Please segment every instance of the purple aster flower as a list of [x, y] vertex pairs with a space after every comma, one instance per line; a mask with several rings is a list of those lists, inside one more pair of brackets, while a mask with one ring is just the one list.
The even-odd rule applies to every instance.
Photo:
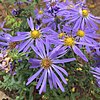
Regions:
[[[81, 42], [89, 43], [90, 44], [94, 44], [96, 46], [96, 44], [98, 48], [98, 42], [95, 40], [100, 38], [100, 35], [95, 33], [97, 32], [91, 28], [92, 29], [86, 28], [83, 30], [79, 29], [76, 33], [76, 39]], [[87, 51], [90, 52], [91, 51], [89, 47], [90, 46], [86, 46]], [[94, 48], [96, 49], [96, 47]], [[75, 33], [75, 32], [74, 31], [74, 33]]]
[[36, 9], [34, 10], [35, 16], [36, 19], [40, 20], [44, 15], [44, 11], [41, 7], [40, 9]]
[[69, 9], [69, 13], [71, 14], [66, 15], [66, 20], [68, 20], [67, 24], [69, 24], [73, 23], [74, 25], [73, 30], [77, 30], [80, 29], [84, 30], [85, 27], [94, 28], [92, 29], [98, 30], [98, 27], [96, 23], [100, 23], [100, 17], [95, 17], [95, 16], [91, 14], [89, 10], [85, 8], [85, 9], [81, 7], [77, 8], [78, 9], [74, 8], [76, 9], [72, 8], [74, 9]]
[[[63, 75], [64, 74], [66, 76], [68, 76], [68, 74], [61, 66], [60, 68], [58, 64], [60, 64], [70, 62], [75, 60], [75, 58], [62, 59], [58, 59], [66, 52], [66, 50], [63, 46], [61, 49], [61, 45], [58, 46], [52, 50], [50, 50], [50, 46], [48, 41], [46, 38], [46, 43], [44, 44], [41, 42], [37, 42], [37, 45], [35, 46], [32, 45], [32, 47], [34, 51], [39, 57], [38, 59], [34, 58], [32, 58], [28, 61], [33, 64], [32, 65], [30, 68], [37, 68], [41, 67], [40, 68], [34, 75], [29, 78], [27, 83], [25, 84], [28, 85], [32, 82], [32, 81], [40, 76], [39, 80], [37, 84], [36, 89], [39, 89], [40, 87], [39, 94], [41, 94], [43, 92], [47, 91], [46, 90], [47, 78], [51, 89], [53, 89], [53, 87], [57, 89], [59, 87], [63, 92], [65, 91], [60, 80], [61, 79], [64, 83], [64, 84], [68, 84], [67, 83]], [[58, 78], [59, 75], [60, 79]], [[55, 74], [57, 73], [58, 75]]]
[[[50, 38], [51, 42], [57, 45], [62, 45], [66, 47], [72, 48], [72, 49], [76, 55], [80, 56], [83, 60], [88, 61], [88, 59], [86, 57], [79, 48], [81, 46], [82, 47], [83, 46], [87, 47], [86, 46], [92, 47], [96, 47], [96, 45], [92, 43], [91, 44], [85, 41], [81, 41], [76, 38], [75, 36], [66, 34], [66, 32], [64, 38], [58, 38], [57, 32], [53, 31], [54, 30], [49, 30], [49, 33], [51, 31], [53, 35], [50, 36]], [[71, 32], [70, 34], [72, 34]]]
[[[66, 35], [71, 33], [72, 29], [70, 26], [60, 26], [62, 25], [58, 24], [58, 28], [57, 32], [53, 30], [50, 28], [46, 29], [49, 31], [47, 31], [48, 35], [46, 37], [50, 42], [52, 44], [57, 45], [55, 44], [59, 45], [58, 44], [59, 39], [63, 39], [67, 36]], [[62, 27], [62, 30], [61, 28]]]
[[[100, 67], [97, 67], [93, 68], [92, 66], [91, 71], [91, 72], [96, 79], [97, 84], [100, 88]], [[100, 60], [100, 59], [99, 58], [99, 60]]]
[[27, 19], [28, 24], [31, 30], [30, 32], [17, 32], [17, 36], [11, 38], [11, 41], [14, 42], [20, 42], [20, 44], [18, 46], [19, 52], [22, 51], [26, 52], [27, 51], [30, 49], [31, 45], [35, 45], [33, 44], [39, 42], [37, 41], [42, 41], [43, 37], [44, 37], [43, 33], [44, 33], [45, 28], [42, 28], [41, 30], [41, 26], [36, 26], [34, 29], [34, 26], [32, 18], [30, 16], [30, 19]]

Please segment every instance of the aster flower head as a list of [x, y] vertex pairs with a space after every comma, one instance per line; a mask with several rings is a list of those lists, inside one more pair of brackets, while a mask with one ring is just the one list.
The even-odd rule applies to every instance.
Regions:
[[[88, 28], [86, 28], [83, 30], [81, 29], [77, 30], [76, 34], [76, 38], [78, 41], [86, 43], [96, 45], [94, 46], [98, 46], [98, 42], [95, 40], [100, 38], [100, 35], [96, 33], [96, 31], [95, 30], [91, 28], [92, 29]], [[89, 51], [91, 51], [89, 47], [90, 46], [86, 46], [87, 51], [91, 52]], [[74, 33], [75, 33], [75, 32], [74, 31]], [[94, 47], [94, 49], [95, 49], [95, 48]]]
[[[84, 41], [80, 41], [80, 39], [78, 39], [75, 35], [74, 36], [72, 32], [69, 34], [66, 33], [64, 37], [65, 38], [58, 38], [57, 33], [58, 32], [56, 32], [52, 30], [53, 31], [51, 31], [53, 35], [51, 35], [52, 38], [50, 38], [51, 42], [52, 42], [57, 45], [61, 45], [67, 47], [68, 47], [73, 50], [76, 55], [80, 56], [83, 60], [88, 62], [88, 59], [86, 57], [79, 48], [82, 48], [84, 45], [85, 49], [87, 46], [90, 47], [94, 47], [98, 46], [94, 44], [96, 43], [92, 44], [94, 43], [89, 44], [91, 43], [85, 41], [84, 39]], [[50, 30], [49, 29], [49, 31], [50, 31]], [[83, 31], [82, 30], [82, 32], [83, 32]], [[55, 34], [53, 34], [53, 33], [54, 33]], [[53, 38], [53, 37], [54, 37], [55, 38]]]
[[67, 38], [66, 36], [64, 40], [63, 38], [63, 44], [64, 46], [68, 46], [68, 47], [72, 48], [72, 49], [76, 55], [80, 56], [84, 61], [88, 62], [88, 60], [81, 50], [80, 49], [84, 46], [86, 50], [87, 48], [85, 47], [95, 47], [95, 44], [90, 44], [84, 41], [78, 41], [75, 37], [69, 36], [67, 36]]
[[69, 12], [71, 14], [66, 15], [66, 20], [68, 20], [70, 21], [66, 23], [69, 24], [74, 23], [73, 30], [77, 30], [80, 29], [80, 28], [84, 30], [85, 27], [94, 28], [92, 29], [98, 30], [98, 27], [96, 23], [100, 23], [100, 17], [96, 17], [90, 13], [90, 11], [86, 8], [78, 7], [80, 8], [75, 9], [77, 8], [70, 9]]
[[[39, 81], [37, 83], [36, 89], [39, 89], [40, 86], [39, 94], [41, 94], [41, 93], [46, 91], [46, 87], [47, 81], [48, 79], [49, 84], [51, 89], [53, 89], [53, 87], [57, 89], [59, 87], [64, 93], [64, 88], [61, 83], [62, 80], [65, 83], [63, 84], [67, 84], [67, 83], [63, 75], [64, 74], [66, 76], [68, 76], [68, 74], [63, 68], [58, 65], [59, 64], [70, 62], [75, 60], [75, 58], [62, 59], [58, 59], [67, 51], [64, 47], [62, 49], [61, 45], [56, 47], [52, 50], [49, 49], [51, 49], [49, 43], [49, 42], [46, 38], [46, 42], [45, 44], [41, 42], [38, 42], [36, 46], [31, 45], [33, 46], [32, 47], [34, 51], [39, 57], [38, 59], [31, 58], [29, 61], [32, 65], [30, 68], [40, 68], [34, 75], [29, 78], [27, 83], [25, 84], [28, 85], [35, 79], [40, 76]], [[58, 77], [59, 75], [60, 79]], [[58, 75], [55, 74], [57, 73]], [[61, 78], [61, 82], [60, 80]]]
[[30, 49], [31, 45], [34, 45], [37, 41], [41, 41], [44, 35], [43, 36], [44, 28], [41, 28], [41, 24], [40, 26], [37, 25], [36, 27], [34, 26], [32, 18], [30, 17], [31, 18], [27, 19], [28, 24], [31, 30], [30, 32], [17, 32], [17, 36], [11, 38], [12, 42], [20, 42], [20, 44], [18, 46], [19, 52], [22, 51], [26, 52], [27, 51]]
[[36, 19], [41, 20], [44, 15], [44, 11], [41, 7], [40, 9], [36, 9], [34, 10], [35, 16]]

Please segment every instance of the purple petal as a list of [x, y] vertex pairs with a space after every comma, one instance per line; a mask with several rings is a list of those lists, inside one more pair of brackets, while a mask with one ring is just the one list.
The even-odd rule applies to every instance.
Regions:
[[32, 44], [33, 46], [33, 41], [32, 39], [30, 43], [28, 43], [28, 45], [24, 48], [23, 52], [27, 52], [31, 46]]
[[50, 70], [52, 77], [53, 86], [57, 89], [57, 86], [55, 78], [51, 67]]
[[37, 40], [36, 41], [36, 46], [40, 52], [42, 56], [46, 57], [45, 48], [43, 42], [40, 40], [41, 41]]
[[33, 65], [28, 68], [32, 69], [30, 68], [37, 68], [41, 66], [39, 65], [35, 65], [37, 66]]
[[4, 46], [8, 46], [8, 43], [0, 42], [0, 45]]
[[85, 24], [85, 19], [83, 18], [81, 26], [81, 29], [84, 30]]
[[74, 45], [73, 47], [72, 45], [72, 48], [75, 54], [81, 57], [84, 61], [88, 62], [88, 59], [86, 57], [78, 47]]
[[16, 33], [18, 36], [23, 35], [21, 36], [25, 35], [26, 36], [30, 34], [30, 32], [16, 32]]
[[42, 68], [27, 80], [29, 81], [25, 84], [28, 85], [37, 77], [38, 77], [38, 76], [41, 72], [43, 69], [44, 68]]
[[82, 19], [82, 17], [80, 17], [76, 22], [73, 28], [74, 30], [78, 30], [80, 27]]
[[45, 85], [46, 87], [47, 75], [47, 71], [46, 69], [45, 73], [42, 85], [39, 91], [39, 94], [41, 94], [44, 89]]
[[69, 24], [76, 21], [79, 17], [78, 15], [76, 18], [74, 18], [67, 23]]
[[83, 42], [74, 42], [77, 44], [89, 46], [93, 46], [91, 47], [95, 46], [96, 46], [96, 45]]
[[92, 19], [94, 22], [99, 23], [100, 23], [100, 17], [96, 17], [91, 14], [89, 14], [90, 16], [89, 15], [90, 19]]
[[57, 84], [62, 91], [63, 93], [65, 91], [63, 86], [62, 85], [60, 81], [54, 72], [52, 70], [52, 73], [54, 77]]
[[7, 28], [3, 28], [4, 31], [10, 31], [12, 29]]
[[42, 58], [44, 58], [43, 55], [42, 56], [36, 47], [32, 45], [33, 46], [31, 46], [35, 53]]
[[37, 90], [40, 86], [44, 78], [46, 71], [45, 69], [41, 76], [37, 84], [36, 88]]
[[28, 24], [32, 31], [34, 30], [34, 26], [32, 18], [30, 16], [30, 19], [27, 19]]
[[94, 21], [89, 18], [88, 17], [89, 22], [94, 29], [98, 30], [98, 26], [94, 23]]
[[85, 21], [87, 26], [90, 28], [91, 28], [91, 26], [87, 18], [84, 18]]
[[24, 36], [19, 36], [11, 37], [11, 41], [13, 42], [17, 41], [21, 41], [29, 38], [29, 36], [27, 36], [27, 37], [23, 35]]
[[53, 89], [52, 77], [50, 70], [48, 68], [48, 79], [50, 87], [50, 89]]
[[26, 40], [26, 41], [21, 43], [19, 47], [19, 53], [21, 51], [30, 43], [31, 39], [30, 39]]
[[56, 53], [62, 46], [63, 45], [61, 45], [57, 46], [57, 47], [52, 50], [54, 51], [51, 51], [49, 57], [52, 58], [53, 58], [53, 57]]
[[53, 64], [53, 66], [54, 66], [67, 76], [68, 76], [68, 74], [63, 68]]
[[65, 63], [70, 62], [76, 60], [75, 58], [69, 58], [67, 59], [56, 60], [52, 60], [54, 61], [52, 62], [56, 64], [57, 63]]
[[40, 66], [40, 64], [41, 60], [35, 59], [30, 58], [29, 60], [30, 64], [31, 62], [34, 69], [35, 66]]
[[52, 66], [54, 69], [58, 74], [62, 81], [66, 84], [67, 84], [67, 83], [61, 72], [54, 66], [52, 64]]
[[0, 24], [0, 27], [3, 28], [5, 23], [7, 22], [5, 21], [4, 20], [2, 24]]

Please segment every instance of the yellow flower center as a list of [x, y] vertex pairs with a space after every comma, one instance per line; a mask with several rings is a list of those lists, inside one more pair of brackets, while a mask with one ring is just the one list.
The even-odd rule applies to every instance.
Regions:
[[73, 46], [74, 44], [74, 39], [71, 37], [66, 37], [64, 40], [64, 45], [67, 46]]
[[58, 38], [63, 38], [65, 35], [65, 33], [60, 33], [59, 35], [58, 33]]
[[78, 30], [77, 35], [77, 36], [82, 37], [86, 36], [85, 35], [85, 32], [81, 30]]
[[38, 10], [40, 11], [37, 13], [42, 14], [43, 14], [43, 11], [42, 10]]
[[38, 30], [34, 30], [32, 31], [31, 32], [31, 37], [34, 39], [40, 38], [41, 34]]
[[48, 58], [44, 58], [43, 60], [42, 58], [41, 65], [44, 69], [49, 69], [47, 68], [51, 67], [52, 61]]
[[88, 10], [82, 10], [82, 15], [85, 17], [87, 17], [89, 13]]

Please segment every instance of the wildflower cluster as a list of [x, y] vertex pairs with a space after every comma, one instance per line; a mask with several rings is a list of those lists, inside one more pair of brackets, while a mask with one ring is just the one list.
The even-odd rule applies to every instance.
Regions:
[[[39, 90], [39, 94], [43, 93], [41, 92], [46, 92], [46, 88], [49, 83], [50, 90], [51, 89], [55, 88], [56, 89], [60, 88], [60, 89], [63, 93], [65, 90], [63, 84], [67, 85], [66, 77], [68, 77], [68, 72], [65, 67], [65, 65], [71, 63], [73, 60], [76, 64], [80, 60], [85, 63], [86, 63], [90, 62], [87, 55], [93, 57], [95, 52], [96, 58], [93, 59], [99, 59], [94, 66], [96, 66], [96, 68], [92, 67], [91, 72], [96, 78], [99, 85], [100, 87], [100, 67], [99, 69], [100, 63], [100, 56], [100, 43], [96, 40], [100, 39], [100, 35], [97, 33], [98, 29], [99, 29], [98, 24], [100, 24], [100, 17], [96, 17], [92, 15], [86, 4], [86, 0], [78, 0], [75, 3], [69, 0], [44, 0], [42, 1], [45, 6], [36, 8], [33, 10], [34, 16], [29, 16], [29, 18], [27, 18], [27, 23], [29, 27], [24, 31], [20, 31], [20, 30], [13, 35], [10, 35], [10, 29], [3, 28], [5, 21], [2, 25], [1, 23], [0, 32], [0, 49], [6, 53], [8, 52], [6, 51], [11, 51], [15, 48], [17, 49], [19, 53], [20, 53], [24, 52], [29, 59], [28, 62], [30, 66], [28, 70], [33, 70], [34, 68], [33, 75], [29, 73], [30, 77], [26, 81], [26, 86], [30, 85], [35, 79], [36, 81], [36, 89]], [[0, 69], [5, 71], [8, 72], [12, 70], [12, 63], [11, 65], [9, 64], [13, 62], [12, 58], [10, 58], [2, 52], [0, 54]], [[20, 15], [21, 11], [20, 13], [17, 9], [12, 11], [13, 16]], [[82, 68], [77, 67], [79, 68], [76, 68], [77, 71], [82, 71]], [[27, 1], [27, 3], [31, 3], [33, 1]], [[75, 91], [75, 87], [73, 87], [72, 91]], [[23, 4], [21, 2], [17, 4], [19, 5]], [[71, 57], [68, 55], [72, 55]], [[7, 62], [10, 61], [10, 63]], [[6, 61], [5, 63], [3, 62]], [[23, 61], [19, 62], [20, 63]]]

